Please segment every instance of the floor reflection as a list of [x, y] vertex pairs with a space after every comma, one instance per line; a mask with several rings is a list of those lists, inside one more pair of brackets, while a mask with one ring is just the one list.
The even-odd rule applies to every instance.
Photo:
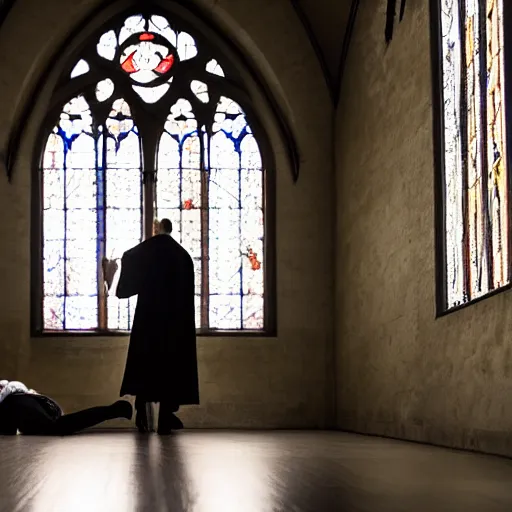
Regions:
[[63, 438], [20, 436], [0, 436], [0, 512], [360, 512], [430, 512], [434, 511], [503, 512], [512, 510], [512, 495], [509, 482], [512, 478], [512, 461], [412, 444], [331, 432], [269, 432], [185, 431], [173, 436], [142, 435], [127, 430], [123, 432], [95, 432]]
[[275, 497], [272, 488], [271, 454], [275, 443], [271, 441], [262, 446], [260, 443], [248, 442], [246, 436], [242, 438], [235, 433], [225, 433], [219, 432], [218, 435], [205, 437], [203, 433], [197, 433], [190, 443], [190, 437], [186, 442], [186, 447], [181, 445], [185, 442], [184, 438], [176, 438], [175, 442], [184, 457], [185, 471], [189, 488], [195, 491], [195, 500], [193, 512], [257, 512], [274, 511]]
[[136, 434], [136, 457], [134, 466], [136, 507], [136, 511], [171, 511], [176, 512], [195, 511], [195, 493], [191, 480], [187, 475], [185, 468], [182, 454], [174, 436], [163, 437], [155, 435], [146, 435]]
[[114, 436], [104, 437], [100, 434], [85, 435], [61, 438], [46, 438], [27, 436], [16, 436], [13, 441], [24, 451], [19, 453], [17, 474], [21, 477], [21, 481], [17, 482], [12, 502], [16, 502], [16, 507], [9, 511], [52, 512], [109, 512], [116, 511], [131, 512], [135, 510], [135, 499], [133, 493], [134, 482], [132, 468], [134, 440], [123, 437], [118, 439]]

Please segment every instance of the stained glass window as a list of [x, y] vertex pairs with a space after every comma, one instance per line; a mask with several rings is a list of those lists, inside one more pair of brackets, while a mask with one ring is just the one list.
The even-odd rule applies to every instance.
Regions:
[[[132, 325], [137, 298], [119, 300], [115, 294], [123, 253], [151, 235], [151, 226], [155, 218], [170, 218], [174, 224], [173, 237], [187, 249], [195, 263], [196, 326], [202, 331], [261, 331], [265, 330], [265, 171], [259, 144], [243, 104], [231, 96], [237, 76], [230, 76], [230, 82], [223, 85], [227, 69], [205, 42], [180, 29], [178, 23], [163, 16], [134, 14], [119, 24], [110, 26], [77, 57], [67, 73], [68, 80], [80, 84], [80, 93], [63, 80], [63, 89], [75, 91], [65, 104], [55, 105], [62, 111], [58, 119], [48, 118], [50, 129], [42, 157], [42, 288], [41, 329], [47, 331], [129, 331]], [[56, 89], [54, 97], [62, 102], [62, 90]]]
[[503, 0], [440, 0], [440, 8], [443, 136], [444, 188], [443, 208], [444, 214], [444, 309], [457, 307], [510, 283], [508, 245], [508, 193], [505, 124], [505, 88]]

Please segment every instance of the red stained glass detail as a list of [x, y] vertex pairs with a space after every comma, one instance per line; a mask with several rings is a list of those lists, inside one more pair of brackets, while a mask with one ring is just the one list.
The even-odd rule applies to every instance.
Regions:
[[257, 253], [256, 253], [250, 248], [249, 247], [247, 256], [251, 264], [252, 270], [256, 271], [261, 269], [261, 264], [257, 257]]
[[191, 210], [195, 208], [195, 207], [193, 203], [192, 199], [188, 199], [184, 201], [184, 203], [183, 208], [186, 210]]
[[133, 73], [137, 71], [133, 62], [136, 51], [134, 51], [129, 55], [121, 65], [122, 69], [126, 72], [129, 73]]
[[139, 38], [140, 41], [149, 41], [154, 39], [156, 37], [152, 34], [148, 33], [144, 33], [140, 35]]
[[160, 64], [153, 70], [159, 73], [163, 74], [169, 71], [173, 65], [174, 63], [174, 55], [171, 54], [160, 62]]

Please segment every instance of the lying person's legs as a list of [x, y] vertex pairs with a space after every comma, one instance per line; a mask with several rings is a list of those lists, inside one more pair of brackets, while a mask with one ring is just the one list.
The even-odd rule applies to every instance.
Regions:
[[55, 423], [55, 429], [58, 435], [69, 435], [99, 424], [105, 421], [120, 418], [124, 418], [129, 420], [132, 418], [133, 410], [131, 405], [128, 401], [120, 400], [108, 406], [99, 406], [90, 408], [73, 413], [64, 415], [58, 418]]
[[131, 419], [132, 413], [131, 403], [124, 401], [119, 401], [109, 406], [99, 406], [54, 418], [34, 396], [27, 395], [11, 395], [5, 401], [3, 414], [8, 414], [12, 418], [12, 422], [22, 434], [31, 435], [69, 435], [111, 419], [122, 418]]

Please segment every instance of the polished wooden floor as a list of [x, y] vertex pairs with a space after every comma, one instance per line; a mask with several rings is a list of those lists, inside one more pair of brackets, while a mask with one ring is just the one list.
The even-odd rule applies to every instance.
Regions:
[[133, 511], [249, 512], [422, 512], [474, 512], [512, 511], [512, 461], [503, 459], [400, 442], [332, 432], [262, 432], [184, 431], [172, 437], [142, 436], [133, 432], [91, 432], [67, 438], [0, 437], [0, 511], [5, 512], [129, 512]]

